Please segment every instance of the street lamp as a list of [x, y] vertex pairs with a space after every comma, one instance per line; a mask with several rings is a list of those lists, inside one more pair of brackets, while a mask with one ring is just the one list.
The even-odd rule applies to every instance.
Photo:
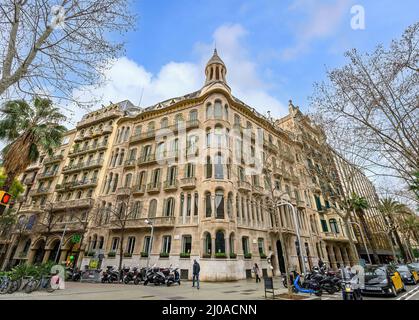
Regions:
[[363, 241], [364, 247], [366, 251], [368, 258], [370, 264], [373, 264], [372, 263], [369, 252], [367, 247], [365, 238], [361, 227], [359, 223], [350, 221], [348, 221], [349, 224], [353, 224], [357, 225], [360, 231], [361, 237]]
[[297, 236], [297, 240], [299, 245], [299, 254], [302, 260], [302, 271], [305, 275], [306, 273], [306, 268], [305, 264], [304, 255], [302, 254], [302, 250], [301, 239], [296, 216], [295, 207], [290, 203], [284, 200], [281, 201], [284, 201], [276, 206], [278, 207], [282, 206], [286, 206], [290, 207], [293, 213], [293, 218], [295, 226]]
[[[60, 240], [59, 246], [57, 251], [55, 257], [54, 261], [57, 261], [58, 257], [58, 256], [60, 253], [62, 244], [67, 230], [67, 225], [69, 224], [73, 224], [76, 222], [70, 222], [66, 221], [64, 225], [64, 229], [61, 237]], [[56, 262], [59, 263], [59, 262], [60, 261]]]
[[148, 247], [147, 262], [147, 268], [149, 267], [149, 263], [151, 251], [153, 239], [154, 227], [153, 223], [150, 219], [146, 219], [145, 222], [147, 224], [151, 226], [151, 232], [150, 243]]

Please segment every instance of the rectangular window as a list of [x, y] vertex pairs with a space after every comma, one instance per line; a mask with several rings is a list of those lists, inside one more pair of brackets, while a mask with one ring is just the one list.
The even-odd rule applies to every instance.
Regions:
[[327, 221], [323, 219], [319, 220], [321, 221], [322, 231], [324, 232], [328, 232], [328, 230]]
[[258, 247], [259, 253], [260, 255], [264, 254], [264, 240], [263, 238], [259, 238], [258, 241]]
[[130, 254], [133, 254], [135, 246], [135, 237], [129, 237], [128, 239], [126, 252]]
[[171, 236], [165, 236], [163, 237], [162, 248], [162, 253], [168, 254], [170, 253], [171, 245]]
[[148, 253], [150, 248], [151, 239], [150, 236], [146, 236], [144, 239], [144, 241], [143, 252]]
[[199, 200], [198, 197], [198, 193], [195, 193], [194, 200], [194, 215], [197, 216], [198, 214], [198, 204]]
[[187, 216], [191, 216], [192, 204], [192, 199], [191, 194], [188, 194], [187, 197], [187, 201], [186, 214]]
[[246, 254], [244, 255], [249, 254], [249, 238], [247, 237], [243, 237], [242, 239], [242, 243], [243, 253]]
[[111, 250], [112, 252], [116, 252], [118, 248], [119, 240], [119, 238], [115, 237], [112, 240]]

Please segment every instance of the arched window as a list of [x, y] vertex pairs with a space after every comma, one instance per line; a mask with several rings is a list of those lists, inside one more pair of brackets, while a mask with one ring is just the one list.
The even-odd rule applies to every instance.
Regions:
[[127, 128], [126, 129], [123, 141], [127, 141], [129, 139], [130, 129], [129, 127]]
[[210, 217], [212, 216], [212, 212], [211, 197], [211, 193], [209, 192], [208, 191], [205, 195], [205, 207], [206, 217]]
[[125, 183], [124, 187], [126, 188], [131, 187], [132, 179], [132, 174], [130, 173], [126, 175], [125, 178]]
[[214, 118], [217, 119], [221, 119], [223, 118], [223, 114], [222, 105], [220, 101], [216, 101], [214, 107]]
[[225, 242], [224, 233], [221, 231], [217, 231], [216, 235], [215, 244], [216, 255], [218, 253], [225, 253]]
[[97, 245], [97, 235], [95, 235], [97, 234], [93, 235], [92, 245], [91, 249], [95, 250]]
[[214, 132], [215, 142], [215, 147], [220, 148], [225, 147], [224, 141], [222, 140], [225, 140], [225, 136], [223, 132], [223, 127], [219, 125], [216, 125], [215, 128]]
[[167, 128], [168, 126], [168, 118], [163, 118], [161, 121], [161, 126], [162, 130], [163, 128]]
[[215, 198], [215, 202], [216, 218], [219, 219], [224, 219], [224, 192], [221, 190], [217, 190], [216, 193]]
[[165, 151], [166, 147], [165, 146], [165, 142], [162, 142], [157, 145], [156, 154], [157, 161], [158, 160], [163, 160], [165, 156]]
[[207, 104], [206, 109], [206, 119], [209, 120], [207, 119], [212, 119], [213, 116], [212, 111], [212, 106], [211, 104]]
[[28, 220], [27, 224], [26, 225], [26, 230], [32, 230], [32, 229], [36, 222], [36, 215], [31, 215]]
[[149, 204], [149, 208], [148, 217], [151, 218], [155, 217], [156, 215], [157, 205], [157, 201], [156, 199], [152, 199]]
[[82, 191], [78, 191], [76, 195], [76, 199], [81, 199], [82, 195]]
[[142, 126], [141, 125], [137, 125], [135, 128], [135, 132], [134, 135], [136, 135], [136, 136], [141, 134], [142, 128]]
[[332, 232], [335, 233], [339, 233], [339, 230], [338, 225], [336, 219], [332, 218], [334, 219], [330, 219], [329, 222], [330, 227]]
[[208, 179], [212, 178], [212, 167], [211, 158], [209, 155], [206, 160], [206, 166], [205, 170], [206, 174], [206, 179]]
[[204, 253], [207, 254], [211, 254], [212, 252], [212, 242], [211, 235], [208, 233], [205, 234], [204, 243]]
[[147, 132], [150, 133], [154, 131], [155, 129], [155, 125], [154, 121], [150, 122], [148, 125]]
[[215, 166], [214, 164], [215, 170], [215, 179], [224, 179], [224, 171], [223, 162], [224, 164], [223, 158], [221, 154], [217, 154], [215, 157]]
[[189, 121], [194, 121], [198, 120], [198, 114], [197, 110], [191, 110], [189, 114]]
[[225, 115], [223, 116], [225, 116], [225, 120], [228, 121], [229, 112], [228, 109], [228, 105], [225, 105], [224, 110]]
[[102, 236], [98, 238], [100, 239], [99, 240], [98, 249], [103, 249], [104, 243], [104, 237]]
[[206, 148], [209, 148], [213, 147], [211, 145], [211, 135], [212, 137], [211, 129], [209, 128], [207, 128], [206, 133]]
[[23, 254], [27, 254], [29, 250], [31, 243], [31, 239], [28, 239], [25, 243], [24, 247], [22, 251]]
[[163, 216], [168, 217], [173, 216], [174, 214], [175, 201], [174, 198], [171, 197], [171, 198], [165, 200], [165, 202]]
[[176, 114], [175, 120], [175, 124], [178, 129], [181, 128], [182, 124], [183, 126], [184, 119], [183, 121], [183, 116], [182, 114], [178, 114], [177, 116]]
[[247, 237], [242, 237], [242, 247], [244, 255], [248, 255], [250, 252], [249, 242], [249, 238]]

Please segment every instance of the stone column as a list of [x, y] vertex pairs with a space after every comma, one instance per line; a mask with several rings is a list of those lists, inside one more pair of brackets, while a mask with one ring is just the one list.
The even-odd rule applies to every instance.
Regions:
[[341, 248], [343, 254], [343, 258], [345, 266], [349, 266], [350, 264], [350, 260], [348, 254], [347, 249], [345, 246]]
[[339, 263], [342, 268], [343, 265], [343, 261], [341, 253], [340, 248], [339, 246], [334, 246], [335, 255], [336, 257], [337, 263]]
[[34, 264], [33, 263], [34, 258], [36, 253], [36, 249], [30, 249], [28, 254], [27, 263], [30, 265]]
[[334, 251], [332, 245], [326, 245], [326, 249], [330, 258], [329, 265], [330, 263], [330, 268], [336, 269], [335, 268], [337, 267], [336, 263], [336, 259]]
[[67, 255], [68, 250], [61, 250], [59, 258], [58, 263], [60, 263], [65, 260], [65, 259]]
[[51, 249], [45, 249], [44, 257], [43, 258], [42, 263], [44, 263], [48, 262], [51, 252]]

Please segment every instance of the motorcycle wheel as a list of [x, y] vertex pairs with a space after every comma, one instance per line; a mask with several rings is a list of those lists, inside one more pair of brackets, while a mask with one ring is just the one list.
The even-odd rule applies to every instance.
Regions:
[[167, 284], [168, 287], [171, 286], [172, 283], [168, 281]]
[[327, 293], [333, 295], [336, 291], [334, 288], [326, 288]]
[[130, 280], [127, 278], [126, 277], [123, 281], [125, 285], [126, 283], [126, 285], [129, 284]]
[[137, 285], [140, 283], [139, 279], [137, 278], [134, 279], [134, 284]]
[[148, 280], [145, 280], [143, 284], [145, 286], [147, 286], [148, 282]]
[[319, 289], [319, 290], [315, 292], [315, 295], [319, 297], [321, 297], [323, 292], [322, 293], [322, 289]]

